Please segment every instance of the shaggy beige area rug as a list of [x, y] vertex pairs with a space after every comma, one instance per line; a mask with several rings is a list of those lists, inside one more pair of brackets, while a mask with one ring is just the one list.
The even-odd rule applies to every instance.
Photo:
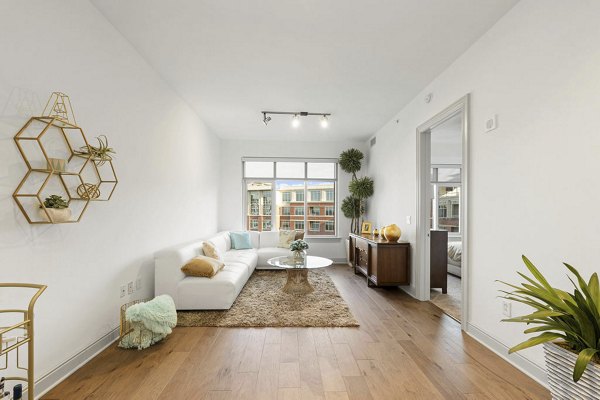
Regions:
[[250, 278], [231, 308], [223, 311], [178, 311], [178, 326], [259, 327], [346, 327], [359, 325], [354, 317], [329, 276], [323, 270], [310, 270], [308, 278], [315, 290], [313, 293], [301, 295], [287, 294], [281, 291], [286, 281], [287, 272], [283, 270], [256, 270]]

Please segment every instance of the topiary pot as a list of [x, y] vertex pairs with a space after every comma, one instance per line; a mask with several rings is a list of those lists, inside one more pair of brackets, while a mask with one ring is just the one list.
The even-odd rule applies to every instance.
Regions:
[[552, 342], [545, 342], [544, 349], [548, 379], [551, 390], [553, 400], [571, 400], [575, 399], [596, 400], [600, 400], [600, 365], [592, 362], [588, 366], [578, 382], [573, 382], [573, 372], [577, 358], [576, 354]]

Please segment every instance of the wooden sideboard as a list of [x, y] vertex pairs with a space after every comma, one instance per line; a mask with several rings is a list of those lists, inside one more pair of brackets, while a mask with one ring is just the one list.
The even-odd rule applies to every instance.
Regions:
[[355, 273], [361, 273], [367, 277], [367, 282], [369, 286], [393, 286], [406, 285], [410, 284], [410, 243], [402, 241], [394, 242], [388, 242], [385, 238], [378, 236], [373, 236], [369, 234], [359, 235], [351, 233], [349, 237], [349, 265], [354, 268]]

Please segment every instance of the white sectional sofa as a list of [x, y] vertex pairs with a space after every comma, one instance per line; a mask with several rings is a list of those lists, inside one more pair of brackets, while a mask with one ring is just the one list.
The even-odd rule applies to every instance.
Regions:
[[229, 309], [255, 269], [273, 269], [267, 262], [270, 258], [290, 254], [288, 249], [277, 247], [279, 240], [279, 232], [274, 232], [249, 232], [253, 248], [241, 250], [231, 249], [231, 244], [229, 232], [221, 232], [210, 238], [206, 239], [214, 244], [222, 255], [225, 267], [212, 278], [186, 276], [181, 270], [182, 266], [194, 257], [203, 254], [202, 247], [203, 240], [176, 246], [155, 253], [155, 295], [167, 294], [172, 297], [178, 310], [198, 310]]

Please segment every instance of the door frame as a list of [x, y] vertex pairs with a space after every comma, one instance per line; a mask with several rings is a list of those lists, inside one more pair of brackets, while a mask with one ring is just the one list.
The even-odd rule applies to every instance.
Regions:
[[428, 192], [430, 188], [430, 134], [431, 130], [458, 114], [462, 115], [462, 157], [461, 180], [461, 199], [460, 216], [462, 243], [461, 278], [462, 301], [461, 306], [461, 329], [466, 331], [469, 313], [468, 295], [469, 269], [469, 209], [468, 205], [469, 197], [469, 109], [470, 95], [467, 94], [416, 128], [417, 150], [417, 195], [416, 252], [417, 256], [416, 263], [415, 283], [416, 297], [420, 300], [425, 301], [430, 300], [430, 270], [428, 246], [428, 233], [429, 209]]

